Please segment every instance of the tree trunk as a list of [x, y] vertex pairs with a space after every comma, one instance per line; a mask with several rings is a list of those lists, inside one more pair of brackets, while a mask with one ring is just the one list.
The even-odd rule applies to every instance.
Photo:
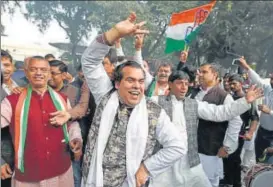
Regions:
[[77, 44], [72, 43], [72, 47], [71, 52], [73, 67], [75, 68], [79, 65], [78, 64], [76, 53], [76, 50]]

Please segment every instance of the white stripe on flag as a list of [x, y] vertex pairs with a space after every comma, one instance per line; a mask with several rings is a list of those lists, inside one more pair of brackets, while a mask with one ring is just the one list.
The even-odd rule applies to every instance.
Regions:
[[[166, 34], [167, 38], [170, 38], [176, 40], [183, 40], [185, 39], [185, 35], [187, 31], [187, 30], [189, 27], [193, 27], [194, 25], [194, 23], [183, 23], [181, 24], [174, 25], [172, 26], [168, 26], [167, 31], [166, 29]], [[188, 33], [186, 34], [188, 34], [196, 29], [197, 28], [196, 26], [194, 30], [189, 29]]]

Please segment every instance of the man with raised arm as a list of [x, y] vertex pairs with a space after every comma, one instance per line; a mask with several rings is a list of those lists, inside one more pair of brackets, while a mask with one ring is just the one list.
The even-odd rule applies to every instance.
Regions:
[[250, 81], [260, 87], [263, 88], [264, 93], [264, 97], [263, 104], [259, 105], [258, 107], [261, 112], [260, 121], [260, 125], [257, 133], [257, 137], [255, 141], [255, 149], [256, 157], [257, 161], [260, 157], [262, 157], [263, 153], [268, 147], [272, 147], [273, 145], [273, 72], [270, 76], [270, 83], [264, 83], [260, 76], [251, 68], [243, 57], [240, 60], [240, 65], [247, 71]]
[[[149, 178], [157, 175], [169, 167], [178, 159], [184, 155], [186, 151], [185, 138], [181, 137], [165, 112], [161, 107], [151, 101], [145, 99], [144, 94], [144, 85], [145, 73], [142, 68], [138, 63], [132, 61], [128, 61], [118, 66], [114, 73], [114, 80], [115, 86], [113, 87], [112, 83], [106, 73], [101, 62], [103, 58], [117, 39], [133, 34], [149, 33], [141, 28], [144, 22], [135, 25], [136, 15], [132, 12], [127, 19], [118, 23], [111, 29], [103, 34], [98, 36], [85, 51], [82, 57], [82, 62], [83, 72], [85, 76], [89, 87], [93, 94], [98, 107], [89, 133], [87, 146], [83, 164], [83, 175], [82, 186], [87, 187], [118, 187], [122, 186], [135, 187], [139, 187], [145, 184]], [[157, 140], [163, 145], [163, 149], [156, 154], [152, 155]]]

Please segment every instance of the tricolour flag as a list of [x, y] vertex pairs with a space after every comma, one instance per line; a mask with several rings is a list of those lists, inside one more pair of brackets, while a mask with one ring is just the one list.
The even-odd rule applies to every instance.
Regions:
[[187, 45], [192, 41], [194, 40], [198, 32], [199, 29], [200, 31], [200, 26], [203, 24], [210, 13], [212, 9], [216, 2], [216, 0], [213, 0], [211, 3], [191, 9], [178, 13], [174, 13], [172, 14], [170, 23], [166, 31], [166, 46], [165, 53], [170, 53], [176, 51], [184, 50]]

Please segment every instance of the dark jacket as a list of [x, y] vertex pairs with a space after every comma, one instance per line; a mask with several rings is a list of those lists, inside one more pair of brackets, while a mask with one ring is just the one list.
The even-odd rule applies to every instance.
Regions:
[[[9, 131], [9, 127], [4, 127], [6, 128], [1, 129], [1, 166], [7, 163], [8, 164], [12, 167], [13, 167], [14, 163], [14, 150], [12, 141], [11, 136]], [[2, 88], [1, 91], [1, 102], [7, 95], [7, 94]]]

